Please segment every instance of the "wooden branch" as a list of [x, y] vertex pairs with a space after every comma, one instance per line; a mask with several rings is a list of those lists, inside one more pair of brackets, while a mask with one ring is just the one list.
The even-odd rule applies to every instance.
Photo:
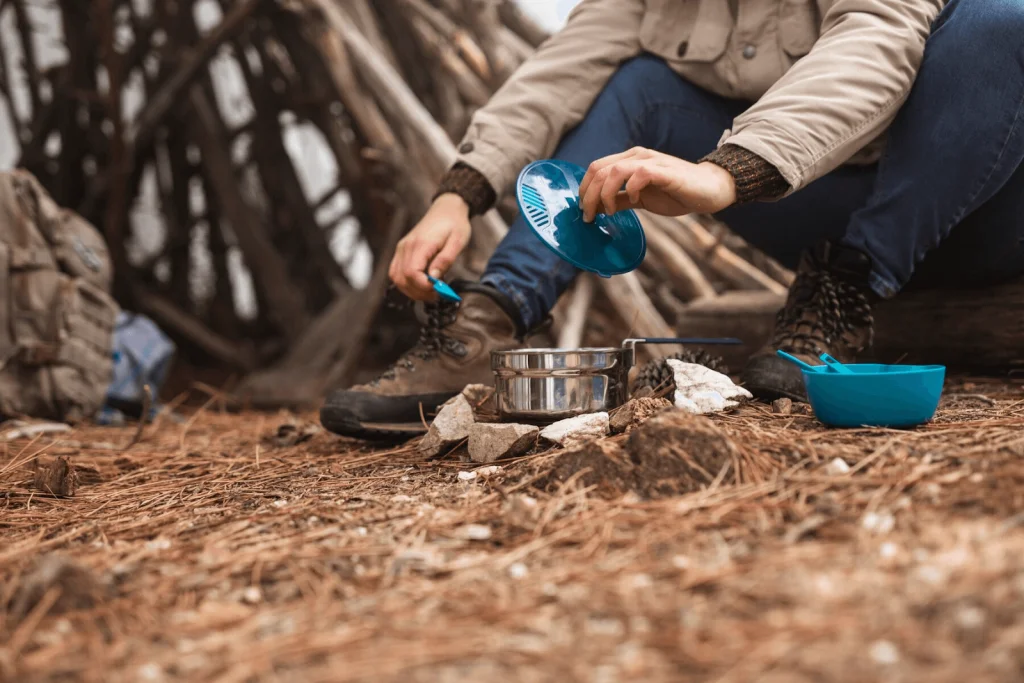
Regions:
[[691, 217], [702, 225], [714, 236], [726, 245], [729, 249], [767, 275], [787, 288], [791, 286], [795, 277], [795, 273], [782, 265], [773, 258], [750, 244], [741, 236], [729, 228], [726, 224], [707, 214], [695, 214]]
[[517, 67], [530, 58], [534, 52], [533, 48], [517, 34], [504, 26], [499, 27], [499, 37], [511, 56], [515, 59], [514, 67]]
[[[24, 0], [9, 0], [13, 8], [15, 19], [15, 25], [20, 38], [25, 67], [26, 76], [32, 108], [31, 117], [36, 117], [40, 115], [42, 110], [42, 103], [40, 89], [40, 75], [35, 44], [33, 38], [33, 31], [24, 2]], [[113, 22], [112, 14], [109, 22]]]
[[233, 342], [212, 331], [196, 318], [183, 310], [169, 300], [135, 282], [132, 286], [139, 309], [151, 317], [162, 326], [186, 339], [225, 365], [245, 371], [249, 371], [255, 366], [255, 359], [251, 350]]
[[[417, 17], [412, 17], [409, 22], [424, 47], [450, 75], [459, 91], [468, 102], [478, 107], [483, 106], [491, 98], [491, 91], [479, 77], [473, 73], [456, 52], [450, 43], [444, 41], [440, 35], [431, 27], [429, 23]], [[443, 78], [437, 78], [434, 82], [448, 82]]]
[[558, 348], [578, 348], [582, 346], [588, 315], [595, 294], [594, 276], [584, 273], [577, 278], [566, 313], [565, 321], [558, 335], [557, 344]]
[[126, 132], [126, 142], [129, 147], [138, 146], [148, 137], [176, 104], [180, 102], [189, 87], [221, 45], [238, 31], [254, 12], [260, 0], [238, 0], [230, 12], [224, 16], [222, 21], [192, 50], [183, 58], [178, 68], [148, 101], [146, 106]]
[[491, 0], [463, 0], [464, 13], [471, 28], [477, 37], [477, 41], [485, 53], [493, 75], [491, 82], [496, 87], [505, 81], [511, 74], [515, 66], [514, 61], [508, 53], [501, 39], [500, 31], [501, 25], [496, 4]]
[[200, 148], [204, 170], [216, 194], [215, 199], [228, 220], [260, 295], [269, 307], [269, 316], [287, 338], [296, 338], [305, 326], [306, 318], [305, 307], [302, 297], [289, 280], [287, 269], [278, 252], [266, 237], [268, 233], [260, 216], [246, 204], [238, 188], [230, 158], [222, 146], [221, 125], [212, 104], [200, 87], [194, 86], [189, 96], [193, 117], [191, 128], [192, 137]]
[[732, 252], [694, 219], [688, 216], [678, 217], [680, 228], [667, 233], [672, 237], [699, 263], [703, 264], [736, 289], [747, 290], [765, 290], [778, 294], [784, 294], [788, 289]]
[[473, 37], [447, 17], [444, 13], [433, 7], [423, 0], [401, 0], [404, 8], [422, 18], [429, 23], [445, 42], [454, 47], [458, 51], [457, 57], [461, 57], [474, 71], [476, 76], [483, 81], [490, 80], [492, 76], [487, 57]]
[[290, 348], [284, 358], [269, 369], [248, 377], [236, 393], [256, 407], [267, 408], [307, 406], [318, 402], [329, 387], [336, 386], [348, 378], [362, 352], [374, 318], [382, 301], [388, 283], [387, 272], [395, 246], [407, 227], [409, 213], [399, 208], [387, 231], [387, 248], [378, 259], [368, 289], [340, 296], [316, 318]]
[[646, 212], [639, 213], [644, 226], [649, 247], [660, 260], [666, 269], [665, 275], [679, 294], [686, 299], [696, 299], [716, 296], [716, 291], [684, 249], [667, 235], [665, 231], [679, 228], [675, 221]]
[[[352, 20], [359, 31], [396, 68], [398, 64], [398, 60], [391, 44], [386, 40], [378, 19], [377, 14], [369, 0], [334, 0], [339, 4], [343, 4], [351, 15]], [[392, 7], [387, 7], [385, 11], [394, 11]], [[389, 4], [394, 0], [386, 0]]]
[[376, 103], [365, 94], [352, 67], [344, 44], [336, 32], [329, 30], [325, 27], [311, 24], [307, 28], [319, 49], [329, 70], [340, 100], [360, 131], [373, 146], [386, 154], [398, 156], [398, 140]]
[[[363, 76], [390, 115], [408, 125], [443, 168], [450, 168], [457, 155], [455, 147], [444, 131], [416, 98], [399, 76], [362, 36], [347, 24], [341, 11], [327, 0], [305, 0], [321, 10], [334, 30], [340, 35]], [[483, 219], [481, 225], [500, 241], [508, 228], [493, 209]]]
[[[302, 271], [309, 273], [308, 266], [315, 265], [316, 274], [308, 279], [311, 286], [310, 298], [319, 294], [321, 301], [311, 300], [311, 304], [317, 308], [328, 302], [321, 299], [325, 294], [328, 301], [341, 292], [352, 290], [347, 278], [331, 251], [323, 230], [318, 222], [306, 196], [291, 156], [285, 147], [279, 119], [286, 101], [276, 96], [267, 81], [272, 75], [267, 68], [262, 77], [255, 75], [245, 59], [239, 59], [239, 63], [252, 99], [258, 103], [255, 114], [257, 134], [260, 143], [253, 146], [265, 192], [268, 196], [278, 200], [274, 208], [280, 228], [302, 237], [300, 243], [307, 258]], [[265, 64], [270, 61], [266, 46], [254, 43], [253, 46]], [[292, 83], [293, 88], [300, 85]]]
[[[616, 313], [630, 331], [630, 336], [641, 337], [676, 337], [675, 332], [654, 306], [635, 273], [628, 273], [610, 278], [601, 278], [599, 282], [603, 291], [610, 301]], [[682, 351], [682, 347], [674, 345], [641, 345], [642, 352], [651, 357], [656, 358], [664, 357]]]
[[503, 23], [533, 48], [538, 48], [551, 35], [524, 13], [515, 0], [501, 0], [498, 11]]
[[123, 280], [128, 268], [125, 233], [132, 190], [128, 185], [131, 179], [131, 169], [127, 161], [129, 157], [124, 142], [124, 121], [122, 115], [124, 65], [116, 50], [115, 5], [114, 0], [98, 0], [93, 21], [101, 29], [101, 59], [108, 77], [108, 91], [105, 104], [106, 118], [112, 125], [109, 146], [109, 168], [110, 182], [103, 225], [103, 233], [110, 250], [114, 268], [115, 284], [114, 290], [122, 301], [129, 300], [130, 292], [125, 288]]
[[369, 285], [365, 291], [358, 310], [349, 321], [357, 333], [349, 339], [347, 347], [340, 358], [326, 374], [326, 379], [321, 388], [320, 395], [328, 390], [346, 385], [350, 382], [368, 341], [374, 320], [380, 310], [390, 281], [388, 275], [390, 263], [399, 240], [405, 232], [408, 224], [409, 214], [404, 208], [399, 207], [386, 231], [387, 250], [379, 258]]

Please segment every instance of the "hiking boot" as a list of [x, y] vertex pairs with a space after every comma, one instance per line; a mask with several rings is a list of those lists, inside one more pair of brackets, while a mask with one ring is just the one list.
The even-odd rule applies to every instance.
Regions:
[[813, 365], [821, 365], [820, 356], [826, 353], [843, 362], [854, 362], [857, 356], [871, 345], [873, 338], [872, 305], [877, 298], [868, 284], [871, 267], [870, 257], [853, 249], [826, 243], [815, 250], [804, 253], [784, 307], [777, 315], [773, 337], [769, 345], [752, 356], [742, 374], [743, 385], [758, 398], [769, 401], [784, 397], [806, 402], [806, 393], [801, 371], [798, 367], [776, 355], [776, 350], [783, 350]]
[[379, 377], [370, 383], [336, 391], [329, 395], [320, 412], [321, 423], [328, 430], [337, 434], [367, 439], [393, 440], [415, 436], [426, 431], [423, 423], [436, 413], [438, 407], [459, 393], [469, 384], [494, 385], [490, 361], [490, 352], [520, 347], [523, 333], [519, 328], [517, 311], [508, 298], [490, 286], [468, 283], [454, 283], [463, 300], [459, 303], [444, 300], [427, 305], [427, 320], [422, 328], [418, 343]]

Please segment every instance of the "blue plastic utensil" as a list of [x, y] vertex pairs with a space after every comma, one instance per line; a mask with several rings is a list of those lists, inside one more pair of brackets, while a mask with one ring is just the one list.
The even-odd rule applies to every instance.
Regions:
[[434, 290], [442, 297], [452, 301], [461, 302], [462, 300], [460, 296], [446, 283], [438, 279], [433, 277], [428, 274], [427, 276], [432, 285]]
[[530, 164], [520, 173], [515, 190], [520, 210], [527, 223], [546, 246], [568, 262], [581, 269], [606, 277], [633, 271], [643, 262], [646, 252], [646, 237], [635, 212], [628, 210], [618, 212], [611, 216], [599, 214], [592, 223], [585, 223], [579, 203], [579, 187], [586, 170], [574, 164], [559, 160], [542, 160]]
[[818, 372], [820, 368], [809, 364], [802, 360], [782, 350], [776, 350], [776, 355], [797, 365], [806, 371], [813, 372]]
[[826, 353], [824, 353], [819, 356], [820, 360], [827, 364], [829, 368], [839, 373], [846, 374], [852, 374], [852, 371], [848, 369], [846, 365], [843, 364]]

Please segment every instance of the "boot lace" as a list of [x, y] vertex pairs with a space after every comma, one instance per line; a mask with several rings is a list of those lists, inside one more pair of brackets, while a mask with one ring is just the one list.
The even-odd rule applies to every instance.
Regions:
[[871, 305], [867, 291], [850, 283], [828, 270], [826, 264], [816, 260], [812, 267], [798, 274], [792, 287], [786, 306], [777, 314], [775, 330], [772, 342], [774, 347], [795, 353], [819, 354], [833, 351], [837, 343], [848, 345], [850, 352], [859, 353], [873, 342], [873, 319]]
[[413, 371], [417, 360], [430, 360], [442, 353], [456, 357], [463, 357], [468, 351], [463, 343], [445, 334], [444, 330], [456, 320], [460, 303], [446, 300], [441, 300], [435, 303], [426, 303], [426, 322], [421, 328], [417, 344], [370, 384], [375, 386], [384, 380], [394, 379], [399, 370]]

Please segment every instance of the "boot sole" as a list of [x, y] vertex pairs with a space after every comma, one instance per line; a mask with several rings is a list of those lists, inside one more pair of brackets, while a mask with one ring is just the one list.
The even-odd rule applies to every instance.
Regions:
[[337, 435], [368, 441], [387, 443], [400, 443], [425, 434], [427, 430], [421, 422], [411, 423], [378, 423], [362, 422], [357, 419], [347, 410], [324, 406], [321, 412], [320, 418], [322, 426], [327, 430]]
[[[803, 385], [802, 375], [798, 375], [800, 383], [780, 381], [780, 364], [788, 365], [787, 361], [772, 359], [761, 359], [748, 365], [741, 375], [741, 384], [757, 398], [762, 401], [769, 402], [782, 398], [786, 398], [800, 402], [807, 402], [806, 392]], [[782, 386], [788, 383], [792, 386]]]

